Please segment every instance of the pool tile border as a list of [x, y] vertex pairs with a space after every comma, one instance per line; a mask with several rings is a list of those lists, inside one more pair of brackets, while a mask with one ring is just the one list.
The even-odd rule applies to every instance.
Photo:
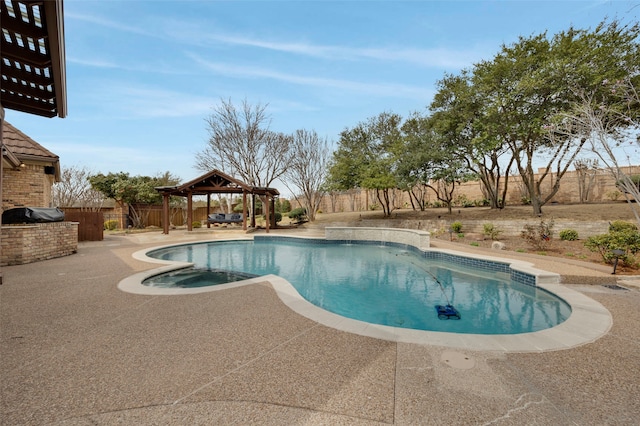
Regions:
[[[142, 281], [152, 276], [182, 268], [190, 267], [191, 263], [167, 261], [147, 257], [146, 252], [181, 244], [168, 245], [141, 250], [133, 254], [135, 259], [164, 265], [158, 268], [138, 273], [124, 279], [117, 285], [120, 290], [131, 293], [147, 295], [182, 295], [224, 290], [247, 285], [269, 283], [283, 303], [295, 312], [320, 324], [342, 331], [385, 340], [406, 343], [441, 346], [459, 349], [506, 352], [539, 352], [569, 349], [593, 342], [608, 333], [612, 325], [612, 316], [602, 304], [580, 293], [561, 284], [559, 275], [534, 268], [529, 262], [463, 253], [442, 249], [419, 249], [409, 245], [395, 242], [365, 241], [366, 244], [387, 244], [427, 253], [446, 259], [452, 256], [468, 259], [469, 264], [486, 266], [493, 262], [500, 271], [524, 277], [529, 280], [529, 284], [550, 292], [564, 300], [571, 306], [572, 312], [568, 319], [555, 327], [535, 332], [510, 335], [480, 335], [416, 330], [373, 324], [347, 318], [324, 310], [303, 299], [288, 281], [276, 275], [269, 275], [221, 285], [188, 289], [155, 288], [142, 285]], [[311, 240], [316, 243], [335, 243], [335, 239], [282, 236], [257, 236], [253, 239], [268, 238], [272, 240], [285, 239]], [[252, 240], [244, 238], [227, 240]], [[506, 266], [509, 270], [502, 271]]]

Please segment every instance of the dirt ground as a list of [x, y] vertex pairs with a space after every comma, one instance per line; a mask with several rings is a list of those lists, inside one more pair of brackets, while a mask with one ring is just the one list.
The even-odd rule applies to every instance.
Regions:
[[[391, 218], [397, 219], [424, 220], [446, 218], [455, 218], [455, 220], [484, 220], [488, 222], [498, 220], [520, 220], [524, 223], [539, 217], [533, 214], [532, 206], [508, 206], [501, 210], [493, 210], [487, 207], [454, 208], [450, 216], [446, 208], [430, 208], [423, 212], [406, 209], [392, 211]], [[635, 219], [631, 206], [625, 202], [614, 202], [616, 203], [555, 205], [542, 206], [543, 214], [541, 219], [568, 219], [578, 221], [606, 221], [623, 220], [635, 223]], [[559, 239], [556, 228], [555, 236], [543, 252], [532, 247], [523, 239], [518, 236], [499, 236], [498, 241], [505, 243], [507, 250], [557, 257], [604, 264], [601, 256], [587, 249], [584, 245], [585, 240], [569, 241], [563, 241]], [[368, 211], [364, 212], [325, 213], [317, 215], [315, 224], [323, 226], [333, 222], [347, 222], [361, 217], [369, 220], [384, 219], [382, 211]], [[475, 238], [467, 236], [460, 238], [453, 236], [455, 242], [462, 244], [483, 247], [490, 247], [493, 242], [488, 239]], [[640, 273], [639, 269], [624, 266], [620, 264], [616, 273], [623, 275], [635, 275]], [[432, 238], [449, 240], [450, 234], [432, 236]], [[636, 257], [640, 263], [640, 256]]]

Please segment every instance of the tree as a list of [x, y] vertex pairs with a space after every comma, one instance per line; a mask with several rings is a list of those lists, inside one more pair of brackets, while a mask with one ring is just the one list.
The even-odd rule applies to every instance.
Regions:
[[[576, 102], [571, 112], [563, 113], [562, 127], [556, 129], [571, 134], [577, 134], [588, 140], [589, 148], [605, 166], [623, 193], [640, 226], [640, 187], [634, 180], [634, 176], [625, 172], [622, 161], [628, 159], [619, 159], [615, 149], [624, 146], [628, 149], [635, 150], [636, 158], [640, 158], [638, 154], [640, 147], [640, 121], [638, 117], [640, 113], [640, 100], [638, 96], [637, 85], [629, 79], [611, 83], [605, 80], [604, 85], [610, 87], [614, 94], [618, 94], [624, 100], [622, 104], [605, 100], [597, 101], [592, 94], [583, 96], [580, 102]], [[619, 89], [620, 84], [625, 89]]]
[[89, 177], [89, 181], [93, 189], [102, 193], [105, 197], [110, 198], [121, 204], [125, 203], [129, 205], [129, 210], [134, 227], [138, 228], [143, 227], [150, 212], [151, 211], [143, 205], [157, 205], [162, 203], [162, 195], [155, 189], [156, 187], [176, 185], [181, 179], [173, 176], [168, 172], [156, 177], [140, 176], [131, 177], [128, 173], [122, 172], [105, 174], [100, 173]]
[[263, 187], [269, 187], [274, 180], [282, 176], [288, 166], [291, 155], [290, 151], [291, 137], [286, 135], [269, 130], [270, 119], [266, 112], [267, 106], [259, 104], [252, 106], [245, 99], [239, 109], [230, 101], [221, 100], [220, 104], [207, 120], [209, 135], [208, 147], [196, 154], [196, 168], [203, 171], [217, 169], [232, 175], [237, 175], [246, 183], [252, 186]]
[[294, 195], [300, 204], [306, 208], [308, 220], [313, 221], [325, 193], [324, 186], [330, 158], [330, 153], [327, 140], [319, 137], [315, 131], [297, 130], [292, 138], [291, 153], [291, 159], [284, 175], [287, 188], [294, 194], [298, 191], [299, 195]]
[[474, 85], [469, 71], [463, 70], [459, 76], [447, 75], [438, 82], [438, 90], [430, 107], [432, 124], [435, 130], [444, 137], [443, 141], [447, 143], [446, 149], [466, 164], [467, 168], [474, 172], [482, 183], [485, 194], [492, 209], [504, 207], [508, 186], [508, 175], [514, 160], [503, 140], [498, 133], [486, 130], [492, 124], [483, 117], [484, 97], [481, 91], [481, 86]]
[[393, 209], [393, 189], [398, 187], [395, 174], [397, 155], [400, 151], [402, 144], [402, 138], [400, 127], [402, 119], [399, 115], [391, 113], [383, 113], [364, 122], [360, 123], [351, 129], [345, 129], [341, 134], [337, 149], [333, 154], [329, 171], [328, 184], [331, 188], [349, 191], [355, 189], [369, 189], [375, 191], [376, 197], [382, 206], [384, 215], [388, 217]]
[[579, 197], [580, 203], [586, 203], [588, 200], [591, 193], [598, 170], [598, 161], [594, 159], [576, 159], [574, 162], [574, 166], [577, 176]]
[[[518, 42], [502, 48], [492, 61], [483, 61], [473, 68], [472, 84], [478, 91], [483, 102], [481, 110], [482, 131], [489, 138], [502, 141], [510, 150], [519, 173], [526, 187], [535, 214], [541, 214], [543, 205], [553, 198], [559, 189], [561, 179], [586, 142], [586, 138], [556, 131], [558, 113], [569, 110], [576, 99], [576, 88], [604, 95], [601, 84], [604, 79], [614, 80], [629, 74], [630, 70], [638, 68], [638, 26], [620, 26], [616, 21], [610, 24], [602, 23], [592, 32], [571, 28], [548, 39], [545, 33], [526, 38], [521, 37]], [[542, 159], [546, 160], [537, 178], [533, 166]], [[546, 180], [552, 180], [546, 191], [542, 183]]]
[[92, 172], [85, 167], [72, 166], [67, 168], [62, 169], [60, 182], [55, 183], [53, 187], [53, 204], [59, 207], [80, 207], [83, 209], [100, 209], [104, 201], [104, 196], [99, 192], [92, 189], [88, 179]]
[[459, 152], [451, 147], [451, 141], [445, 136], [437, 132], [437, 128], [434, 124], [435, 120], [433, 117], [423, 117], [418, 114], [414, 114], [402, 125], [403, 139], [403, 144], [398, 157], [397, 173], [399, 182], [404, 182], [406, 186], [423, 186], [433, 191], [437, 199], [446, 205], [450, 215], [452, 210], [452, 204], [455, 187], [460, 183], [468, 180], [475, 176], [464, 160], [460, 158]]

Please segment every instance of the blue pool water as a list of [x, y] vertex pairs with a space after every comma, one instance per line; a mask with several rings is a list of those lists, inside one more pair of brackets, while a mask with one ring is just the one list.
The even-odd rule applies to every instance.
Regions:
[[[418, 252], [387, 245], [298, 242], [280, 240], [272, 242], [265, 238], [252, 241], [238, 241], [202, 243], [164, 248], [147, 253], [151, 257], [167, 260], [192, 262], [198, 268], [209, 272], [195, 273], [186, 270], [189, 279], [154, 277], [145, 281], [144, 285], [163, 286], [173, 281], [185, 283], [184, 287], [219, 284], [252, 276], [275, 274], [289, 281], [304, 298], [323, 309], [350, 318], [377, 324], [422, 330], [483, 334], [514, 334], [536, 331], [552, 327], [564, 321], [570, 314], [570, 307], [559, 298], [539, 288], [514, 282], [504, 273], [475, 272], [466, 267], [458, 267], [427, 259]], [[434, 306], [450, 303], [460, 312], [461, 320], [439, 320]], [[231, 272], [232, 279], [223, 278]]]

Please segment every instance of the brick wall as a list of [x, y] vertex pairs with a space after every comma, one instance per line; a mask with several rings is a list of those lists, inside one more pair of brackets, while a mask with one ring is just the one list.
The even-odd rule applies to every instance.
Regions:
[[41, 223], [22, 225], [3, 225], [1, 229], [2, 236], [0, 240], [1, 244], [0, 266], [24, 264], [69, 255], [77, 252], [78, 244], [78, 222], [54, 222], [52, 223]]
[[54, 176], [45, 174], [43, 164], [27, 164], [19, 169], [5, 168], [2, 181], [3, 189], [3, 195], [2, 206], [3, 210], [15, 207], [51, 207], [52, 199], [52, 188], [54, 181]]

